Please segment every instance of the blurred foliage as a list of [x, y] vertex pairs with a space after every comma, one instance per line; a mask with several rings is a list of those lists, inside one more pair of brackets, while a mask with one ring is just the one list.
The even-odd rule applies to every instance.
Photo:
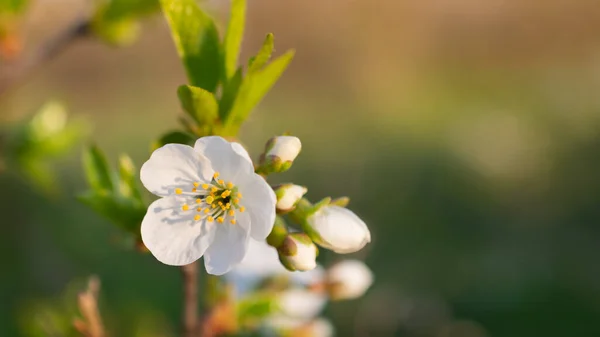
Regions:
[[13, 168], [22, 174], [43, 191], [55, 193], [59, 191], [59, 186], [56, 176], [51, 167], [51, 163], [64, 156], [76, 146], [87, 132], [88, 128], [87, 124], [80, 120], [69, 121], [65, 107], [59, 102], [48, 102], [39, 109], [30, 121], [23, 124], [10, 127], [4, 131], [3, 155], [9, 168]]
[[158, 12], [160, 8], [158, 0], [105, 0], [98, 8], [91, 22], [92, 31], [106, 42], [116, 45], [126, 45], [131, 43], [138, 37], [140, 28], [140, 19], [154, 13]]

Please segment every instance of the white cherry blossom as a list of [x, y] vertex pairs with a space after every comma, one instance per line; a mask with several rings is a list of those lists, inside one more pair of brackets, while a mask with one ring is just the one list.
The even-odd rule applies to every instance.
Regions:
[[141, 234], [144, 244], [157, 259], [165, 264], [178, 266], [189, 264], [203, 256], [207, 273], [221, 275], [229, 271], [243, 260], [250, 240], [265, 240], [274, 225], [276, 196], [265, 180], [254, 172], [253, 164], [247, 152], [239, 143], [229, 142], [219, 136], [211, 136], [198, 139], [194, 147], [178, 144], [168, 144], [154, 151], [149, 160], [142, 166], [140, 176], [142, 182], [149, 191], [161, 198], [151, 204], [141, 226]]

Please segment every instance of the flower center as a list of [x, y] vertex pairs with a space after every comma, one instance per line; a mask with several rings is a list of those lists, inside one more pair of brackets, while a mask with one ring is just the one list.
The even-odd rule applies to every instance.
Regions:
[[175, 194], [189, 196], [191, 200], [193, 197], [193, 202], [189, 200], [181, 206], [181, 211], [195, 212], [194, 218], [195, 222], [204, 219], [209, 222], [216, 221], [221, 224], [227, 220], [232, 224], [236, 224], [235, 211], [244, 212], [245, 208], [239, 204], [243, 196], [238, 189], [232, 182], [226, 182], [219, 178], [219, 172], [215, 172], [210, 183], [205, 183], [193, 182], [189, 191], [179, 188], [175, 188]]

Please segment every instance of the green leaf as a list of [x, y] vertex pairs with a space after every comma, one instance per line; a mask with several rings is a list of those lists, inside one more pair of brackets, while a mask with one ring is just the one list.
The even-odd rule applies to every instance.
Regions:
[[95, 145], [91, 145], [83, 154], [83, 164], [88, 183], [93, 190], [98, 191], [112, 191], [113, 189], [109, 168], [104, 153]]
[[102, 10], [104, 19], [107, 20], [120, 20], [126, 17], [129, 18], [138, 17], [159, 11], [160, 5], [158, 0], [110, 0]]
[[167, 133], [162, 136], [152, 144], [152, 151], [153, 151], [167, 144], [175, 143], [178, 144], [193, 145], [196, 139], [196, 137], [188, 133], [180, 131], [172, 131]]
[[268, 316], [269, 316], [279, 310], [277, 298], [273, 293], [258, 293], [245, 297], [238, 302], [238, 320], [244, 324], [251, 324]]
[[242, 82], [243, 77], [241, 67], [236, 72], [234, 76], [223, 86], [223, 93], [219, 105], [219, 115], [222, 121], [227, 120], [227, 116], [236, 98], [237, 94]]
[[134, 163], [128, 155], [124, 154], [119, 157], [119, 190], [120, 194], [126, 197], [130, 197], [140, 201], [141, 203], [141, 195], [138, 187], [137, 180], [137, 172]]
[[247, 117], [252, 110], [262, 99], [280, 77], [291, 61], [294, 55], [294, 51], [290, 50], [260, 70], [253, 73], [248, 73], [243, 80], [231, 109], [224, 120], [225, 127], [237, 128]]
[[270, 58], [274, 48], [274, 37], [272, 33], [268, 33], [266, 37], [260, 50], [257, 55], [250, 60], [249, 65], [248, 72], [251, 73], [255, 72], [262, 68], [266, 64]]
[[182, 107], [199, 125], [212, 124], [218, 119], [218, 104], [214, 94], [201, 88], [187, 85], [183, 85], [178, 88], [178, 94]]
[[246, 4], [246, 0], [232, 0], [231, 12], [228, 26], [224, 41], [224, 61], [225, 75], [227, 80], [233, 76], [236, 72], [238, 59], [245, 26]]
[[194, 0], [161, 0], [161, 4], [165, 15], [170, 26], [172, 34], [178, 53], [184, 64], [190, 84], [204, 89], [211, 92], [215, 92], [220, 76], [220, 46], [218, 34], [216, 27], [212, 19], [198, 7]]
[[141, 222], [146, 212], [146, 208], [142, 203], [130, 198], [126, 198], [115, 195], [106, 191], [91, 191], [77, 197], [80, 201], [87, 205], [95, 211], [120, 227], [128, 231], [138, 235]]

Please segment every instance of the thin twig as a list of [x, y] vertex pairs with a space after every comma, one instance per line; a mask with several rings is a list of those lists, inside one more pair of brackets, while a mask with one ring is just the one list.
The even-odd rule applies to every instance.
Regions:
[[4, 66], [0, 75], [0, 98], [9, 89], [27, 78], [33, 71], [56, 57], [75, 41], [89, 34], [89, 20], [78, 20], [63, 32], [30, 54]]
[[197, 286], [198, 274], [198, 267], [197, 263], [193, 263], [181, 267], [182, 274], [184, 303], [183, 312], [183, 337], [197, 337], [198, 315], [198, 290]]
[[78, 319], [73, 322], [76, 329], [86, 337], [104, 337], [105, 333], [98, 307], [97, 301], [100, 288], [100, 282], [98, 278], [93, 276], [89, 279], [87, 290], [78, 294], [78, 307], [84, 319]]

